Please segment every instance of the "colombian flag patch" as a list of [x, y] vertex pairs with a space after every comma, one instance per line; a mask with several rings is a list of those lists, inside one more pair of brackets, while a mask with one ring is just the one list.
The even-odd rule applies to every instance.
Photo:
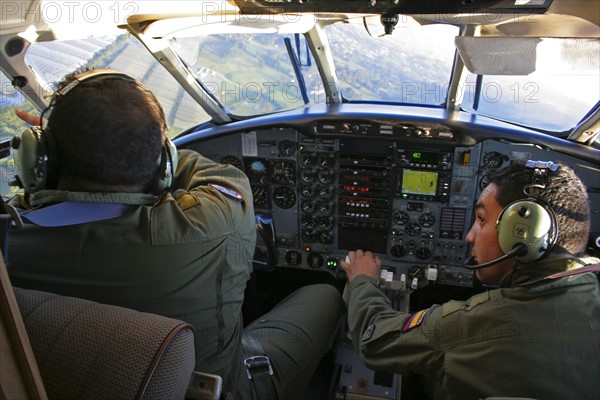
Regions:
[[423, 321], [428, 309], [427, 309], [416, 312], [412, 315], [411, 316], [406, 322], [403, 327], [402, 332], [406, 332], [420, 325]]

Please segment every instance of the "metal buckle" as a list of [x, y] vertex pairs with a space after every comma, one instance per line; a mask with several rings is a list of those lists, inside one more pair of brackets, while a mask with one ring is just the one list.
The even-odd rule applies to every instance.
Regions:
[[264, 371], [264, 370], [268, 371], [269, 375], [273, 375], [273, 370], [271, 365], [270, 360], [267, 356], [252, 356], [254, 357], [249, 357], [244, 360], [245, 365], [248, 378], [252, 380], [253, 379], [252, 375], [251, 370], [259, 369]]

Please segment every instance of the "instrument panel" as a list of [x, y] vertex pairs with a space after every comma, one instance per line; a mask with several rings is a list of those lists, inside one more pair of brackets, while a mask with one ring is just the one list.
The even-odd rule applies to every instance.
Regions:
[[[404, 142], [402, 136], [371, 135], [370, 132], [385, 133], [387, 125], [367, 124], [316, 124], [313, 136], [288, 127], [261, 129], [205, 139], [186, 146], [217, 162], [235, 165], [247, 175], [251, 183], [256, 214], [268, 213], [273, 216], [278, 246], [278, 267], [296, 268], [324, 271], [336, 275], [340, 272], [339, 262], [351, 249], [371, 250], [382, 258], [384, 269], [392, 272], [398, 280], [402, 274], [415, 289], [431, 282], [455, 286], [473, 286], [473, 273], [462, 267], [471, 250], [464, 239], [472, 223], [474, 205], [486, 182], [488, 172], [506, 165], [508, 161], [533, 159], [561, 161], [573, 167], [588, 186], [594, 215], [600, 214], [600, 181], [597, 166], [588, 165], [570, 156], [544, 150], [536, 146], [488, 140], [470, 146], [456, 145], [450, 130], [412, 127], [411, 138], [422, 136], [426, 139], [421, 145], [412, 140]], [[352, 126], [370, 127], [353, 132], [359, 135], [349, 135]], [[599, 222], [592, 222], [592, 232], [600, 232]], [[332, 134], [332, 126], [339, 126], [338, 136]], [[256, 246], [264, 251], [259, 240]]]

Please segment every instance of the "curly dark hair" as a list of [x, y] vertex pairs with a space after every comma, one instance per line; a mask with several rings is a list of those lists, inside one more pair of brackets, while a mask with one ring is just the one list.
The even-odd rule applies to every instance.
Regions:
[[[579, 254], [585, 251], [590, 229], [590, 210], [586, 187], [572, 169], [566, 165], [558, 163], [559, 167], [556, 171], [549, 171], [545, 189], [540, 191], [538, 198], [547, 204], [556, 214], [558, 235], [556, 245], [566, 250], [572, 254]], [[488, 176], [490, 183], [494, 183], [498, 188], [496, 199], [501, 206], [506, 207], [509, 203], [528, 197], [524, 192], [525, 186], [531, 184], [534, 169], [526, 167], [524, 163], [514, 162], [503, 169], [494, 171]]]
[[86, 78], [75, 84], [80, 73], [68, 75], [60, 85], [50, 104], [50, 114], [46, 128], [48, 137], [50, 165], [49, 188], [58, 184], [58, 179], [67, 178], [107, 186], [137, 186], [146, 188], [153, 181], [167, 128], [164, 112], [159, 102], [149, 89], [133, 78], [115, 71], [114, 74], [103, 74]]

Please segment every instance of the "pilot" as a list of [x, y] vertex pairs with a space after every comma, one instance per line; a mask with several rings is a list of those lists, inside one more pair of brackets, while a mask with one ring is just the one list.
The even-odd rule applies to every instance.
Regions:
[[389, 300], [377, 287], [381, 260], [368, 251], [350, 251], [346, 262], [340, 262], [349, 279], [348, 322], [355, 347], [370, 368], [400, 374], [416, 373], [424, 378], [426, 393], [433, 398], [474, 399], [496, 396], [511, 396], [541, 399], [600, 399], [600, 295], [597, 277], [591, 271], [598, 271], [597, 260], [584, 255], [590, 227], [590, 214], [586, 189], [570, 167], [553, 163], [529, 161], [526, 165], [515, 163], [490, 176], [490, 182], [477, 200], [475, 222], [465, 238], [471, 244], [477, 279], [491, 288], [464, 301], [452, 301], [408, 314], [392, 309]]
[[[97, 69], [70, 76], [60, 86], [43, 116], [48, 118], [45, 128], [28, 130], [13, 142], [17, 178], [26, 191], [11, 202], [22, 210], [23, 227], [10, 233], [8, 250], [9, 274], [15, 286], [52, 292], [162, 315], [193, 323], [196, 331], [196, 370], [220, 375], [223, 379], [224, 398], [292, 398], [301, 393], [313, 374], [333, 335], [345, 307], [339, 291], [330, 285], [311, 285], [300, 288], [263, 316], [243, 329], [242, 306], [246, 284], [251, 274], [256, 235], [256, 228], [251, 189], [247, 177], [233, 166], [218, 164], [190, 150], [177, 150], [166, 136], [167, 126], [162, 107], [151, 91], [135, 79], [113, 70]], [[244, 335], [249, 346], [241, 346]]]

